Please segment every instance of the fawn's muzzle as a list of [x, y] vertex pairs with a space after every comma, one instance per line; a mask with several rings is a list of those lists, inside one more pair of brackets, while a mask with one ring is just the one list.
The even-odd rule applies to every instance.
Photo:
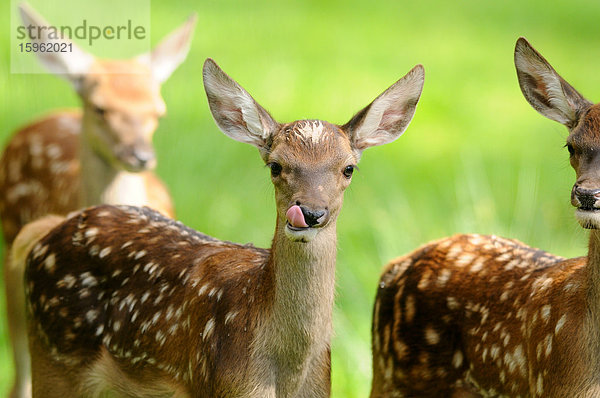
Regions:
[[119, 160], [128, 171], [136, 172], [153, 169], [156, 165], [156, 156], [154, 150], [150, 147], [124, 146], [121, 150], [116, 153]]
[[572, 190], [571, 199], [572, 205], [583, 211], [591, 211], [600, 210], [598, 206], [598, 200], [600, 197], [600, 189], [590, 189], [575, 185]]
[[328, 209], [319, 209], [315, 210], [303, 205], [294, 204], [287, 210], [286, 215], [287, 222], [285, 230], [287, 237], [295, 241], [306, 242], [311, 241], [316, 235], [319, 227], [321, 227], [327, 224], [329, 217], [329, 213]]

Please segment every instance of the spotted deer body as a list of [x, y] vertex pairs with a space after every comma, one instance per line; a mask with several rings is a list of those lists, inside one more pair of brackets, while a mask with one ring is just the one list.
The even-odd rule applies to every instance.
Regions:
[[[195, 21], [194, 16], [164, 40], [150, 53], [128, 60], [110, 60], [98, 59], [80, 49], [75, 43], [71, 43], [73, 51], [69, 53], [37, 53], [44, 66], [68, 80], [82, 100], [82, 111], [56, 111], [18, 130], [7, 144], [0, 160], [0, 215], [7, 254], [19, 230], [27, 223], [48, 214], [64, 215], [87, 206], [104, 203], [139, 205], [148, 205], [169, 216], [173, 216], [173, 207], [169, 192], [164, 184], [152, 171], [156, 164], [152, 140], [159, 119], [165, 112], [165, 105], [160, 93], [160, 86], [186, 57]], [[8, 319], [16, 371], [16, 380], [11, 394], [12, 398], [30, 396], [29, 365], [25, 327], [22, 270], [13, 267], [5, 255], [4, 270]], [[50, 25], [24, 2], [19, 8], [24, 25], [44, 28]], [[41, 28], [42, 36], [31, 39], [41, 43], [51, 42], [46, 30]]]
[[582, 227], [591, 229], [588, 257], [565, 259], [527, 246], [519, 242], [493, 236], [459, 235], [428, 244], [415, 251], [388, 264], [381, 279], [375, 305], [373, 325], [373, 356], [374, 376], [371, 397], [600, 397], [600, 352], [598, 346], [600, 335], [600, 222], [599, 213], [600, 171], [597, 154], [600, 147], [600, 106], [590, 103], [557, 74], [550, 64], [522, 37], [516, 45], [515, 62], [520, 85], [526, 98], [537, 111], [569, 128], [567, 143], [577, 178], [570, 198]]
[[126, 397], [329, 397], [330, 388], [330, 346], [336, 251], [336, 220], [354, 168], [364, 148], [393, 141], [406, 129], [413, 115], [423, 86], [423, 69], [419, 65], [381, 95], [343, 127], [319, 120], [303, 120], [285, 124], [278, 123], [243, 89], [210, 60], [204, 65], [204, 82], [211, 110], [219, 127], [231, 138], [257, 146], [275, 185], [276, 225], [271, 249], [262, 249], [221, 241], [192, 230], [149, 209], [106, 206], [92, 208], [75, 215], [51, 229], [46, 218], [28, 225], [22, 230], [12, 251], [15, 263], [23, 267], [30, 247], [25, 282], [28, 297], [29, 335], [32, 355], [34, 397], [96, 397], [108, 393]]

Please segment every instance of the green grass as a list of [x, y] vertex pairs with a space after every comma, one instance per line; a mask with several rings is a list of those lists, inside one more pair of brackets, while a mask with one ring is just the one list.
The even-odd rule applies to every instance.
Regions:
[[[333, 397], [366, 397], [370, 387], [370, 339], [371, 309], [382, 264], [432, 239], [466, 231], [507, 236], [564, 256], [585, 255], [586, 233], [576, 225], [569, 203], [570, 188], [574, 180], [563, 145], [567, 129], [538, 115], [521, 96], [512, 62], [516, 38], [525, 35], [571, 84], [593, 100], [600, 92], [597, 70], [600, 54], [597, 44], [600, 3], [594, 0], [489, 2], [476, 0], [368, 1], [260, 1], [202, 0], [152, 3], [153, 44], [195, 9], [200, 17], [189, 58], [162, 88], [168, 111], [155, 136], [159, 157], [158, 172], [168, 184], [176, 202], [178, 218], [187, 224], [222, 239], [268, 245], [275, 225], [273, 189], [255, 148], [232, 141], [218, 131], [209, 112], [201, 81], [201, 66], [205, 57], [212, 57], [281, 122], [314, 117], [342, 124], [417, 63], [426, 66], [425, 88], [413, 122], [405, 134], [395, 143], [366, 151], [346, 197], [338, 225], [339, 246], [333, 353]], [[51, 76], [9, 74], [9, 4], [0, 5], [4, 30], [0, 34], [0, 140], [5, 141], [14, 130], [35, 116], [57, 107], [77, 106], [78, 100], [66, 83]], [[0, 318], [0, 391], [8, 387], [11, 372], [5, 322]]]

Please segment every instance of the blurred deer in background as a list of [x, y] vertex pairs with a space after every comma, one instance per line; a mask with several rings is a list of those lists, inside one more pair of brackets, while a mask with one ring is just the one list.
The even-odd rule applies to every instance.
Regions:
[[[24, 224], [47, 214], [63, 215], [86, 206], [103, 203], [140, 205], [148, 205], [169, 216], [173, 216], [173, 205], [168, 191], [163, 183], [152, 171], [157, 164], [151, 138], [166, 108], [160, 93], [160, 86], [185, 59], [188, 53], [196, 19], [195, 15], [156, 46], [152, 52], [127, 60], [113, 60], [97, 59], [72, 43], [72, 52], [37, 52], [39, 59], [46, 68], [68, 80], [82, 100], [83, 111], [57, 111], [19, 130], [9, 142], [0, 161], [0, 214], [7, 254], [15, 237]], [[30, 397], [30, 368], [27, 346], [22, 275], [22, 269], [14, 269], [5, 255], [4, 271], [9, 325], [17, 378], [10, 397]], [[24, 2], [19, 8], [24, 25], [37, 27], [41, 37], [31, 37], [32, 41], [39, 43], [57, 42], [48, 38], [48, 30], [38, 28], [51, 26]]]
[[204, 64], [204, 83], [213, 116], [223, 132], [233, 139], [256, 146], [270, 171], [276, 198], [276, 227], [271, 249], [263, 249], [221, 241], [194, 231], [147, 208], [101, 206], [86, 210], [65, 220], [44, 218], [23, 228], [13, 248], [14, 262], [24, 268], [27, 255], [26, 286], [28, 301], [30, 346], [32, 353], [34, 397], [95, 397], [105, 393], [134, 397], [328, 397], [330, 393], [330, 344], [336, 256], [336, 223], [345, 192], [363, 149], [393, 141], [400, 136], [410, 123], [423, 87], [424, 68], [417, 66], [341, 127], [321, 120], [302, 120], [284, 124], [278, 123], [240, 86], [228, 76], [210, 59]]
[[566, 126], [569, 130], [567, 141], [571, 164], [577, 175], [571, 194], [571, 203], [576, 209], [576, 216], [582, 227], [590, 229], [588, 257], [565, 259], [527, 246], [517, 241], [492, 236], [460, 235], [427, 244], [419, 249], [388, 264], [380, 282], [375, 304], [373, 324], [373, 355], [374, 377], [371, 397], [600, 397], [598, 374], [600, 367], [600, 234], [600, 105], [588, 101], [556, 73], [550, 65], [523, 37], [516, 43], [515, 62], [520, 86], [527, 101], [541, 114]]

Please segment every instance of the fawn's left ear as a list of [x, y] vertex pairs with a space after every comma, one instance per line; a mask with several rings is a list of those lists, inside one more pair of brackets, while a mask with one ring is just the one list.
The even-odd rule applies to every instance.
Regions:
[[583, 111], [593, 104], [587, 100], [559, 75], [543, 56], [533, 48], [525, 38], [521, 37], [516, 44], [514, 58], [519, 83], [523, 94], [532, 107], [541, 114], [570, 128], [576, 125]]
[[413, 117], [424, 85], [424, 69], [422, 65], [417, 65], [402, 78], [380, 95], [369, 105], [356, 114], [342, 129], [348, 133], [353, 146], [359, 153], [368, 147], [385, 144], [394, 141], [405, 131]]
[[186, 58], [189, 52], [194, 29], [197, 21], [197, 16], [194, 12], [183, 24], [168, 35], [150, 52], [136, 57], [139, 62], [146, 64], [150, 68], [155, 79], [161, 84], [165, 82], [176, 69]]

